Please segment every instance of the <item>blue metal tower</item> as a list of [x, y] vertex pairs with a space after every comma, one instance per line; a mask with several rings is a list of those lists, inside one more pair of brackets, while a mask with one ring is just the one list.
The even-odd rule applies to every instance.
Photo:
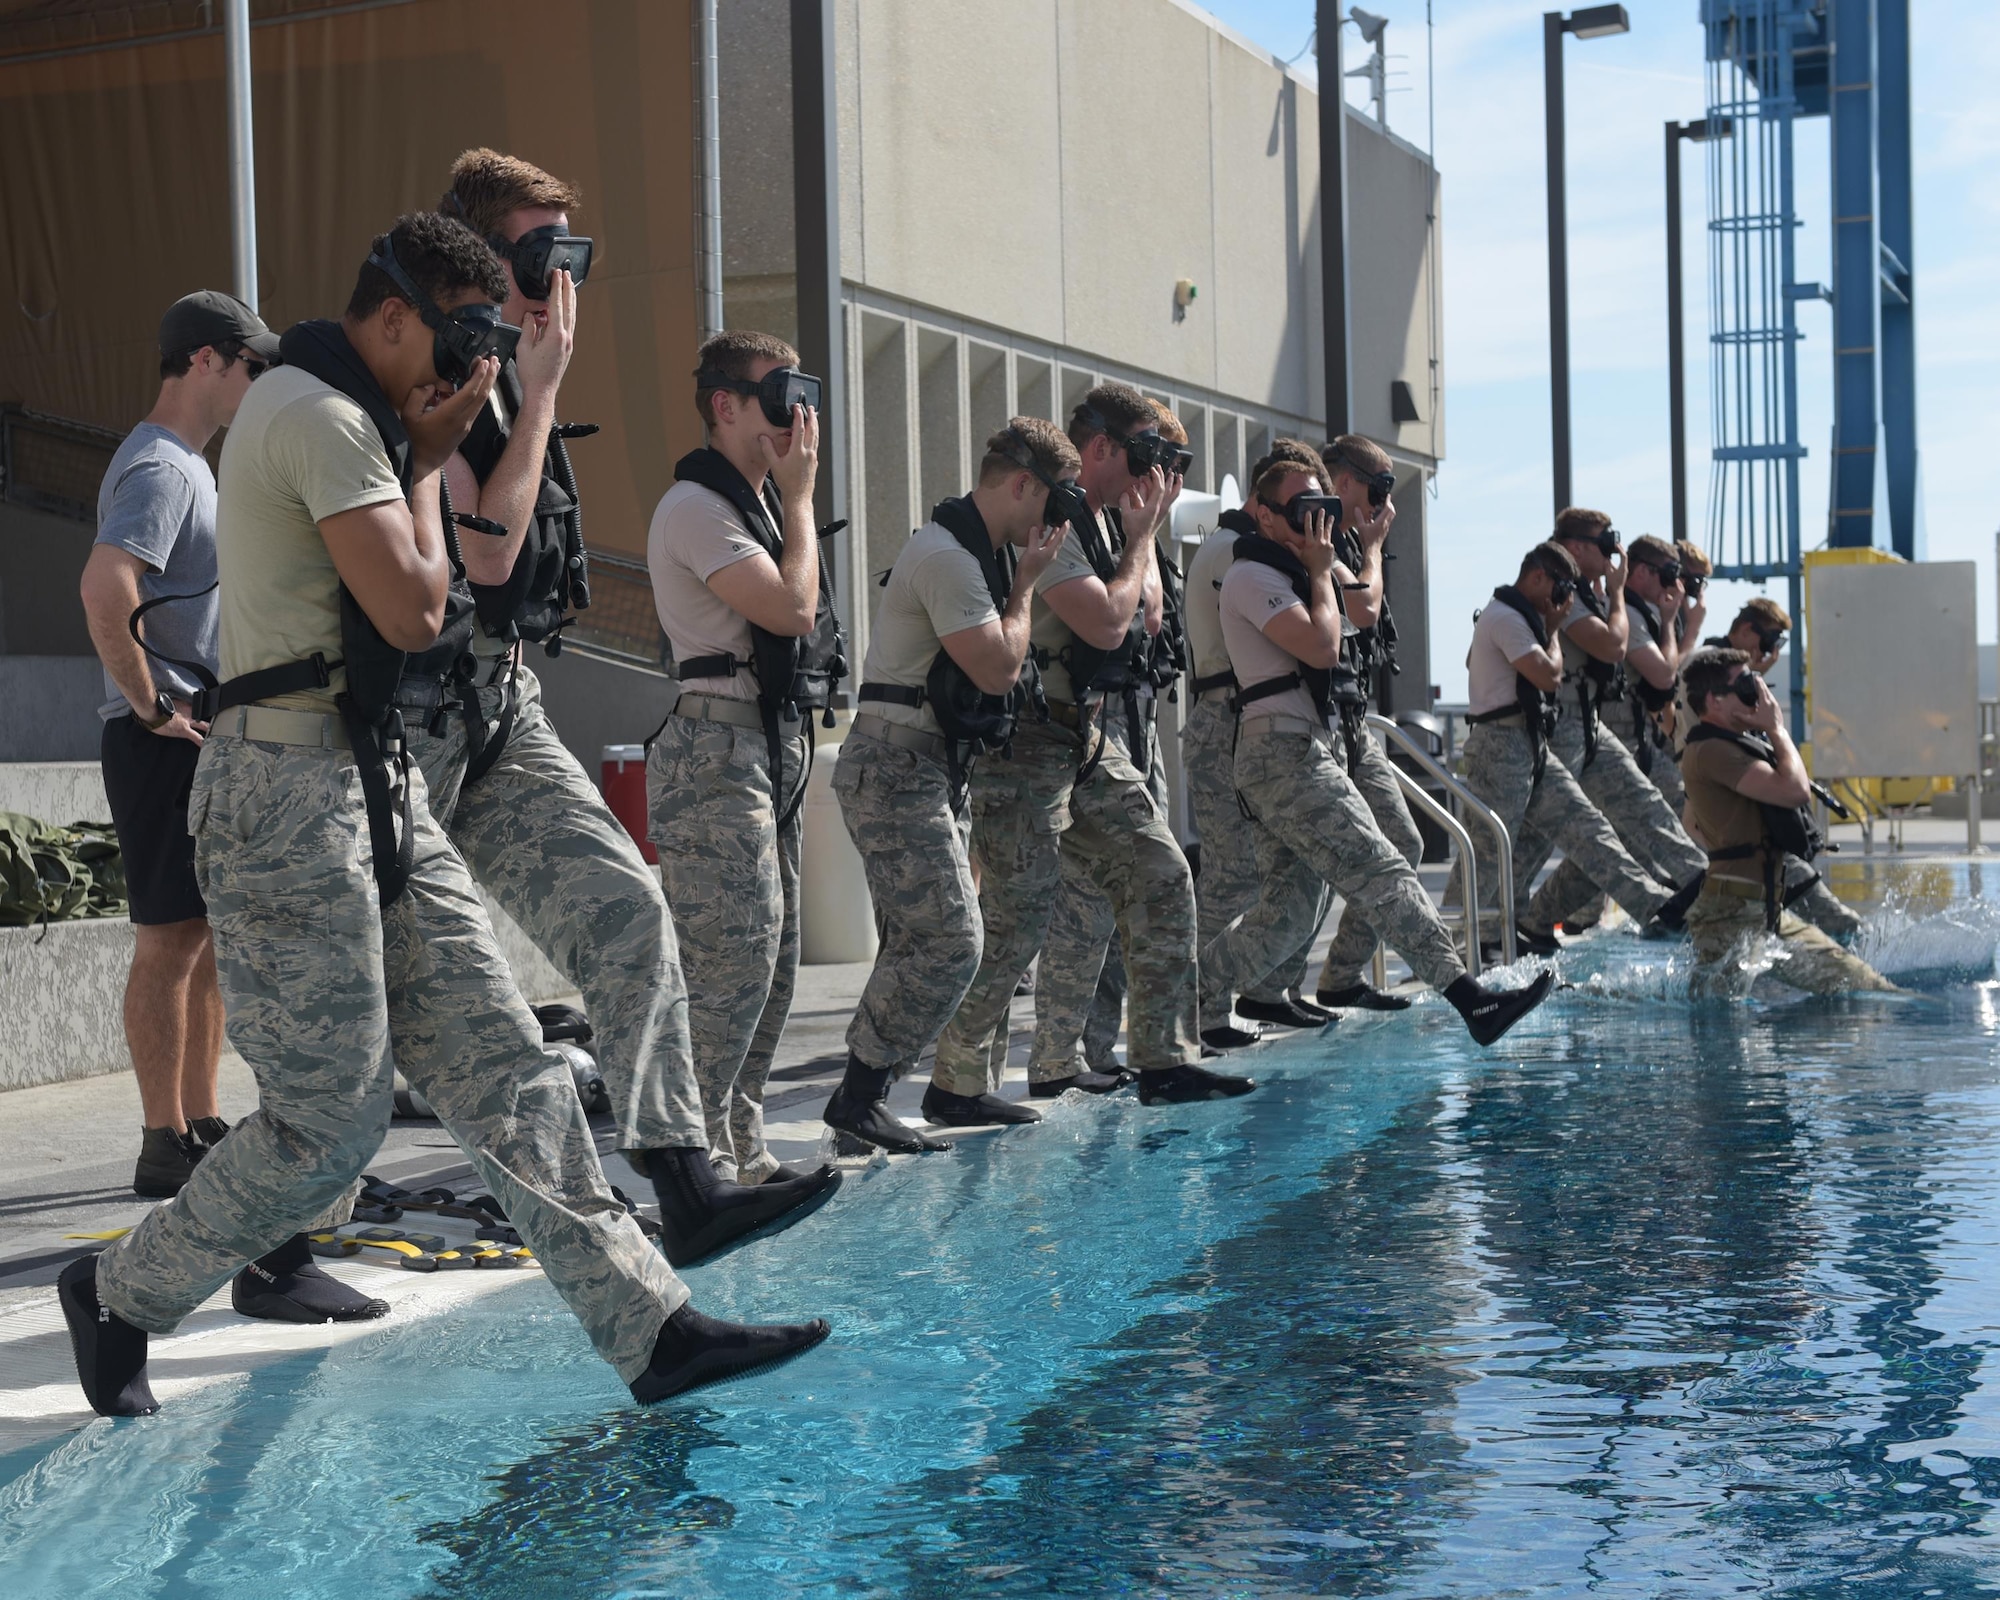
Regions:
[[[1802, 615], [1799, 470], [1807, 451], [1798, 436], [1796, 304], [1826, 298], [1833, 308], [1835, 415], [1827, 543], [1839, 547], [1877, 544], [1879, 498], [1892, 548], [1907, 559], [1920, 559], [1914, 365], [1908, 0], [1700, 0], [1708, 64], [1708, 127], [1727, 136], [1708, 139], [1712, 454], [1708, 524], [1720, 576], [1756, 580], [1786, 578], [1794, 617]], [[1830, 117], [1832, 236], [1831, 285], [1798, 281], [1795, 256], [1794, 128], [1798, 118]], [[1793, 731], [1803, 731], [1803, 650], [1791, 650]]]

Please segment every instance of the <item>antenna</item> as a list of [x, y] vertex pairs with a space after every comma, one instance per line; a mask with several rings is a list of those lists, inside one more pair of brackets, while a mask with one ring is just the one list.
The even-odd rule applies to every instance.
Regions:
[[1377, 124], [1386, 130], [1386, 56], [1384, 40], [1389, 19], [1358, 6], [1350, 6], [1347, 20], [1356, 27], [1363, 41], [1375, 47], [1373, 56], [1359, 67], [1344, 73], [1346, 77], [1361, 78], [1368, 82]]

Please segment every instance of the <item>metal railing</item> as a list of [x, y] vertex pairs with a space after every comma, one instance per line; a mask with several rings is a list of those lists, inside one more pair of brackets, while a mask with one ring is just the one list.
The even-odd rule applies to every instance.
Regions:
[[[1372, 712], [1367, 719], [1369, 727], [1393, 742], [1465, 810], [1488, 827], [1495, 841], [1503, 961], [1511, 965], [1517, 958], [1515, 931], [1516, 916], [1510, 835], [1499, 817], [1396, 723]], [[1406, 796], [1417, 799], [1422, 809], [1455, 839], [1465, 865], [1463, 893], [1470, 954], [1467, 970], [1477, 976], [1480, 913], [1475, 855], [1466, 826], [1408, 773], [1395, 768]]]

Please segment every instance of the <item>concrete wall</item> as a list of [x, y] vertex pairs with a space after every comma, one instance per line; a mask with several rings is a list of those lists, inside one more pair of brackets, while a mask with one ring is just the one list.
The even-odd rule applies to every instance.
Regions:
[[94, 655], [77, 587], [96, 532], [94, 521], [84, 522], [0, 501], [0, 655]]
[[[101, 724], [96, 712], [104, 697], [102, 670], [95, 655], [0, 655], [0, 762], [89, 762], [94, 770], [100, 750]], [[47, 820], [68, 821], [84, 813], [61, 816], [39, 811]]]

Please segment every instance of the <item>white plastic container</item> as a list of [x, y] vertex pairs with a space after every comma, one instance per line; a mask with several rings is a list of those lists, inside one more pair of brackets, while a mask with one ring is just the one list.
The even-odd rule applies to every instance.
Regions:
[[801, 962], [814, 965], [872, 961], [878, 952], [878, 936], [862, 861], [848, 833], [832, 783], [841, 746], [820, 744], [815, 753], [814, 766], [802, 810], [801, 885]]

